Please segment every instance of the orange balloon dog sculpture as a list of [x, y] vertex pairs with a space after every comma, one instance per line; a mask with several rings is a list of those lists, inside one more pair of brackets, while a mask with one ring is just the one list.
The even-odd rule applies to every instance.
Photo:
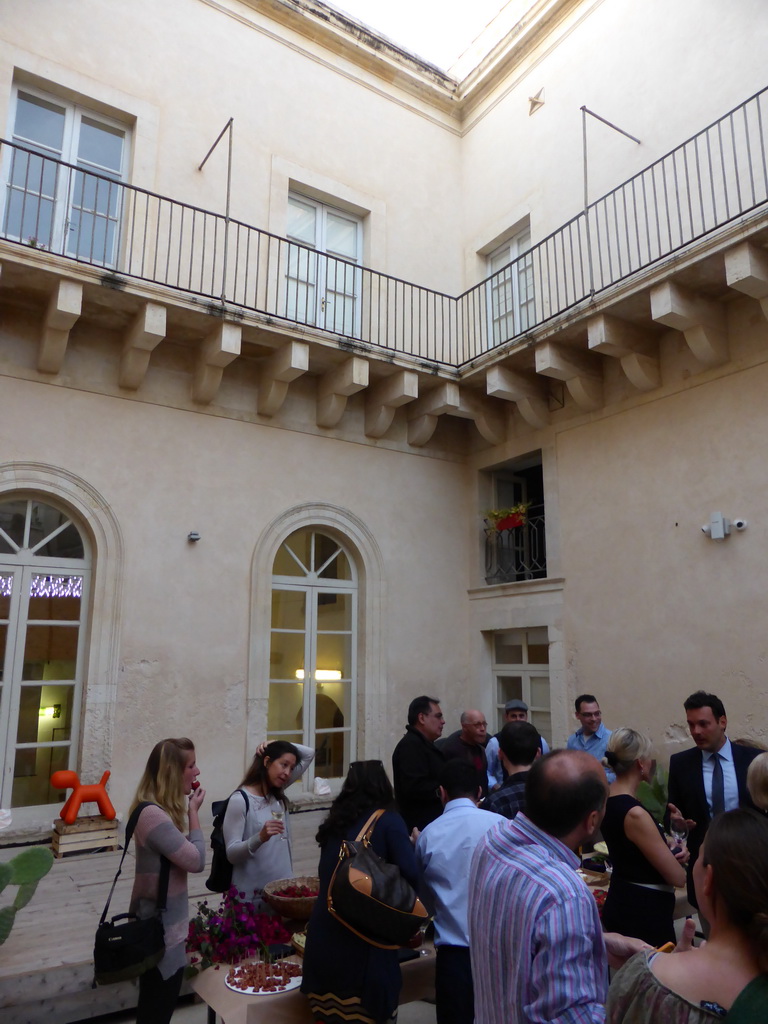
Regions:
[[101, 814], [109, 820], [114, 820], [117, 815], [106, 791], [105, 785], [111, 774], [109, 770], [105, 771], [99, 784], [85, 785], [81, 784], [76, 772], [69, 770], [61, 770], [54, 773], [51, 777], [51, 784], [54, 788], [74, 790], [62, 808], [60, 816], [65, 823], [72, 825], [75, 821], [82, 803], [91, 802], [96, 802]]

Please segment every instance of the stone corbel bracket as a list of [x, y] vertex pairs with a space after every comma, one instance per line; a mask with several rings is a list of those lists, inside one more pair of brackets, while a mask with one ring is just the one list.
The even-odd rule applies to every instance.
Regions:
[[565, 382], [567, 388], [576, 404], [584, 411], [591, 411], [599, 408], [603, 400], [603, 387], [601, 367], [597, 356], [568, 348], [553, 342], [546, 342], [536, 349], [535, 356], [537, 373]]
[[720, 365], [728, 360], [728, 346], [725, 310], [721, 304], [702, 297], [674, 282], [666, 282], [653, 288], [650, 293], [652, 318], [658, 322], [682, 332], [693, 355], [705, 366]]
[[658, 356], [649, 354], [648, 349], [653, 345], [654, 339], [644, 330], [618, 318], [608, 315], [600, 315], [588, 321], [588, 350], [607, 356], [619, 359], [622, 370], [634, 387], [641, 391], [646, 392], [657, 388], [661, 382]]
[[418, 375], [413, 371], [401, 370], [388, 377], [383, 379], [373, 386], [366, 397], [365, 420], [365, 434], [372, 438], [380, 438], [388, 431], [393, 421], [396, 409], [417, 399], [419, 394]]
[[506, 409], [498, 403], [478, 392], [465, 389], [460, 391], [460, 401], [459, 408], [452, 414], [460, 418], [473, 420], [477, 429], [483, 438], [493, 445], [503, 444], [507, 437], [507, 426], [508, 418]]
[[345, 411], [348, 397], [367, 387], [369, 380], [369, 365], [367, 361], [358, 356], [352, 356], [326, 374], [318, 381], [316, 422], [318, 426], [328, 428], [335, 427], [341, 419]]
[[143, 382], [148, 369], [151, 353], [166, 336], [166, 308], [156, 303], [147, 302], [138, 311], [132, 323], [125, 333], [121, 357], [118, 382], [120, 387], [136, 391]]
[[37, 368], [40, 373], [58, 374], [62, 367], [68, 344], [70, 331], [81, 315], [83, 289], [81, 284], [67, 280], [60, 280], [49, 300], [44, 320], [38, 355]]
[[241, 354], [241, 326], [224, 321], [218, 324], [202, 343], [198, 357], [192, 391], [193, 401], [203, 404], [210, 404], [218, 392], [221, 382], [224, 368]]
[[744, 242], [725, 253], [726, 280], [729, 286], [758, 300], [761, 306], [764, 318], [768, 319], [768, 252], [748, 242]]
[[309, 365], [309, 346], [306, 342], [296, 341], [289, 341], [274, 352], [265, 363], [259, 379], [257, 399], [257, 410], [260, 415], [270, 417], [276, 414], [282, 406], [287, 395], [289, 384], [308, 371]]
[[488, 370], [486, 376], [486, 390], [488, 395], [514, 403], [526, 423], [534, 429], [542, 429], [548, 426], [550, 420], [547, 387], [542, 381], [502, 366], [496, 366]]
[[408, 442], [411, 446], [420, 447], [426, 444], [432, 437], [437, 426], [439, 416], [449, 413], [457, 413], [461, 405], [459, 385], [453, 382], [444, 382], [412, 403], [408, 413]]

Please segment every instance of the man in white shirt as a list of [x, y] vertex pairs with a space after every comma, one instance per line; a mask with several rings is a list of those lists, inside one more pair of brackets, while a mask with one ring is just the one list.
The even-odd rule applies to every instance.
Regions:
[[443, 814], [424, 828], [416, 843], [416, 854], [422, 876], [421, 895], [430, 912], [434, 914], [436, 956], [436, 1008], [437, 1024], [472, 1024], [475, 1016], [467, 918], [470, 866], [475, 847], [488, 830], [505, 821], [502, 816], [477, 808], [483, 787], [476, 768], [467, 762], [455, 759], [448, 762], [441, 771], [439, 793], [444, 806]]

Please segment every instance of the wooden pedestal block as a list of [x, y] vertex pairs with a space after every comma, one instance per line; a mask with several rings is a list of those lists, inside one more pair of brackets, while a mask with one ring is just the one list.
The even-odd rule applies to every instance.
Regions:
[[52, 849], [55, 857], [59, 858], [68, 853], [81, 853], [105, 849], [118, 850], [118, 823], [117, 819], [111, 821], [101, 815], [79, 817], [72, 825], [67, 824], [60, 818], [55, 821], [52, 838]]

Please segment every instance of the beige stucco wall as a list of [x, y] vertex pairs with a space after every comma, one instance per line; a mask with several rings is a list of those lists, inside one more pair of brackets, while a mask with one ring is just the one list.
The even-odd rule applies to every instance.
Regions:
[[[560, 580], [482, 588], [480, 552], [470, 604], [471, 639], [475, 668], [489, 661], [480, 632], [510, 626], [546, 625], [550, 628], [554, 735], [561, 742], [575, 726], [571, 702], [580, 691], [597, 694], [608, 726], [629, 725], [651, 734], [660, 760], [689, 743], [682, 703], [691, 691], [701, 688], [719, 694], [727, 706], [732, 737], [750, 736], [765, 743], [768, 736], [768, 685], [763, 623], [768, 611], [765, 583], [768, 561], [763, 535], [768, 503], [764, 464], [767, 323], [758, 303], [744, 297], [727, 305], [731, 360], [726, 368], [701, 372], [677, 332], [668, 332], [660, 341], [663, 387], [646, 396], [620, 389], [618, 380], [606, 381], [607, 406], [597, 414], [577, 415], [566, 407], [553, 415], [553, 425], [546, 431], [521, 430], [506, 445], [471, 460], [481, 473], [541, 447], [544, 466], [548, 541], [556, 542]], [[745, 517], [749, 527], [717, 543], [700, 531], [715, 510], [730, 518]]]
[[[366, 577], [359, 755], [390, 757], [412, 695], [426, 691], [441, 696], [451, 729], [465, 706], [493, 707], [490, 632], [546, 625], [549, 630], [554, 734], [561, 742], [573, 727], [570, 701], [583, 688], [599, 694], [608, 725], [630, 724], [650, 731], [662, 755], [685, 741], [681, 700], [699, 684], [722, 694], [735, 734], [765, 735], [762, 625], [765, 569], [760, 537], [766, 510], [762, 447], [767, 330], [757, 303], [742, 298], [729, 304], [730, 363], [705, 373], [676, 333], [663, 334], [660, 351], [662, 386], [644, 396], [633, 390], [614, 362], [605, 369], [605, 407], [585, 416], [565, 392], [548, 429], [534, 432], [511, 413], [508, 441], [491, 449], [466, 422], [444, 416], [427, 449], [408, 447], [405, 407], [381, 442], [364, 438], [364, 393], [352, 397], [337, 428], [316, 427], [316, 374], [293, 382], [284, 407], [270, 422], [256, 413], [258, 360], [242, 357], [227, 367], [216, 401], [204, 412], [190, 397], [197, 349], [177, 338], [160, 344], [137, 395], [117, 386], [121, 336], [84, 321], [73, 330], [62, 373], [46, 382], [35, 369], [41, 310], [4, 309], [0, 387], [0, 462], [40, 463], [84, 481], [105, 504], [121, 547], [114, 668], [87, 685], [106, 688], [102, 726], [110, 735], [115, 803], [124, 810], [147, 751], [159, 736], [185, 732], [196, 738], [206, 787], [219, 796], [238, 779], [264, 715], [263, 649], [267, 617], [263, 555], [298, 507], [324, 509], [340, 531], [353, 527], [372, 569]], [[175, 197], [223, 210], [224, 152], [219, 150], [201, 175], [195, 168], [229, 115], [235, 117], [233, 214], [281, 233], [288, 187], [297, 184], [366, 212], [366, 263], [451, 293], [482, 274], [477, 253], [530, 213], [534, 240], [575, 214], [581, 202], [581, 102], [642, 137], [641, 148], [590, 123], [590, 175], [597, 196], [763, 85], [761, 57], [768, 21], [758, 0], [729, 4], [727, 33], [718, 0], [585, 4], [461, 123], [425, 102], [233, 0], [227, 6], [241, 21], [200, 0], [118, 5], [90, 0], [52, 5], [32, 0], [5, 4], [0, 29], [0, 120], [5, 127], [14, 69], [134, 120], [131, 181]], [[485, 506], [480, 474], [538, 449], [543, 453], [550, 579], [543, 583], [484, 588], [479, 510]], [[748, 530], [716, 545], [698, 529], [714, 509], [750, 520]], [[527, 98], [544, 86], [546, 106], [529, 119]], [[95, 575], [102, 581], [112, 558], [101, 545]], [[103, 320], [109, 321], [110, 293], [102, 290]], [[203, 535], [196, 547], [185, 540], [191, 529]]]
[[[431, 459], [131, 401], [119, 401], [75, 390], [0, 377], [3, 413], [0, 438], [3, 460], [41, 462], [85, 478], [107, 503], [122, 532], [124, 547], [112, 790], [117, 808], [124, 809], [149, 748], [163, 735], [188, 734], [197, 741], [205, 783], [215, 796], [238, 781], [250, 751], [246, 751], [246, 691], [266, 694], [266, 678], [249, 679], [250, 615], [269, 629], [269, 602], [253, 610], [252, 558], [259, 536], [285, 509], [300, 503], [328, 502], [362, 521], [380, 549], [383, 580], [380, 608], [369, 602], [364, 613], [380, 617], [381, 676], [373, 679], [361, 663], [362, 714], [358, 753], [386, 758], [403, 730], [408, 699], [425, 690], [439, 692], [449, 708], [461, 708], [467, 688], [466, 610], [463, 602], [443, 596], [461, 594], [465, 581], [467, 492], [464, 467], [452, 461]], [[202, 539], [194, 546], [186, 540], [189, 531], [198, 530]]]
[[[627, 724], [650, 733], [662, 758], [688, 740], [682, 701], [699, 687], [718, 694], [726, 702], [732, 738], [749, 735], [764, 742], [768, 736], [765, 619], [768, 612], [766, 527], [768, 503], [763, 439], [768, 426], [764, 399], [768, 370], [766, 363], [688, 388], [681, 393], [558, 435], [564, 564], [568, 585], [564, 620], [571, 691], [599, 692], [607, 725]], [[749, 520], [747, 529], [715, 543], [699, 529], [714, 511]]]
[[[231, 214], [247, 223], [285, 235], [285, 197], [275, 205], [273, 156], [277, 155], [297, 170], [291, 185], [327, 193], [325, 199], [359, 206], [370, 218], [366, 228], [366, 265], [452, 294], [461, 290], [460, 253], [455, 243], [460, 215], [459, 135], [449, 119], [348, 61], [337, 59], [317, 43], [301, 37], [245, 4], [208, 5], [204, 0], [139, 0], [129, 5], [83, 0], [74, 5], [34, 0], [5, 4], [0, 29], [0, 121], [7, 136], [7, 113], [14, 71], [79, 96], [83, 105], [108, 104], [133, 125], [132, 166], [128, 181], [166, 196], [224, 213], [226, 189], [226, 138], [200, 173], [198, 166], [230, 117], [234, 118]], [[285, 183], [279, 173], [278, 201]]]
[[[765, 86], [765, 70], [761, 55], [768, 44], [768, 12], [761, 0], [741, 0], [724, 6], [720, 0], [631, 0], [627, 3], [599, 1], [580, 4], [514, 67], [467, 118], [461, 152], [464, 181], [471, 184], [464, 193], [465, 266], [468, 286], [484, 274], [484, 264], [477, 254], [529, 215], [533, 242], [543, 238], [583, 210], [582, 104], [641, 140], [640, 146], [590, 117], [587, 121], [589, 200], [594, 201]], [[529, 99], [543, 89], [544, 106], [529, 116]]]

